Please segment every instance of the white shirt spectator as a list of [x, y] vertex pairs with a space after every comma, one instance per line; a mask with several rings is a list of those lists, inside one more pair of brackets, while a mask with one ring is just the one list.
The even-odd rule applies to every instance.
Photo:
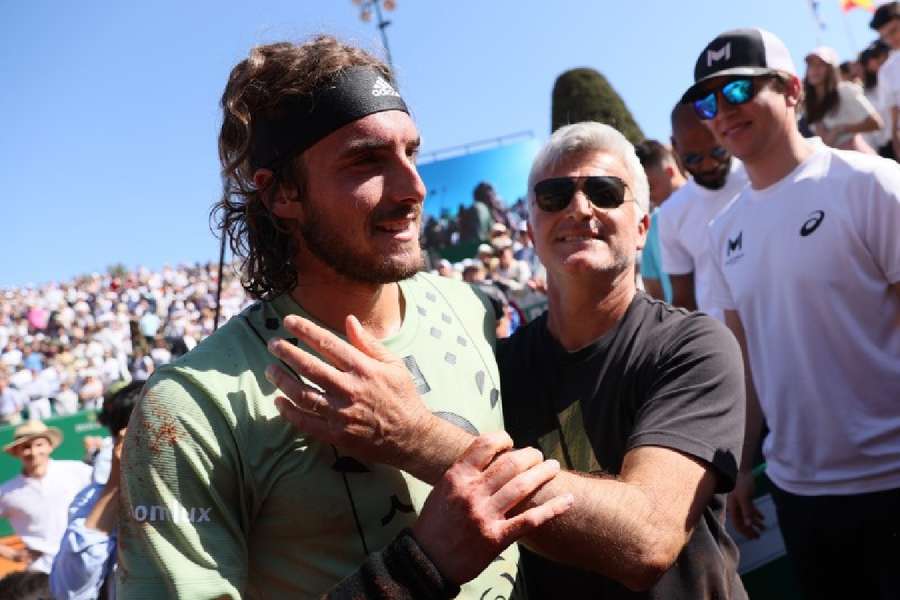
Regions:
[[[837, 109], [829, 112], [823, 117], [821, 122], [830, 130], [840, 125], [857, 124], [869, 117], [875, 117], [879, 116], [878, 112], [864, 95], [861, 87], [853, 83], [843, 81], [838, 83], [837, 90], [839, 101]], [[847, 133], [838, 137], [834, 142], [834, 146], [843, 146], [849, 142], [855, 134]], [[812, 129], [818, 133], [817, 128], [819, 122], [812, 124]]]
[[64, 385], [56, 395], [56, 412], [60, 415], [68, 415], [78, 412], [78, 396], [68, 385]]
[[657, 211], [663, 271], [671, 275], [683, 275], [693, 273], [695, 294], [698, 309], [723, 322], [724, 312], [712, 302], [710, 295], [710, 282], [714, 266], [709, 251], [707, 235], [707, 224], [747, 185], [748, 179], [743, 164], [733, 157], [731, 170], [723, 187], [715, 191], [700, 185], [693, 179], [674, 192]]
[[8, 519], [16, 533], [29, 549], [43, 553], [41, 557], [30, 565], [30, 569], [49, 573], [61, 539], [68, 522], [68, 507], [77, 493], [91, 481], [92, 467], [78, 461], [57, 461], [50, 459], [45, 477], [39, 478], [27, 477], [21, 474], [0, 486], [0, 516]]
[[737, 310], [746, 333], [749, 361], [762, 412], [770, 429], [763, 446], [768, 475], [778, 487], [799, 495], [846, 495], [900, 488], [900, 329], [897, 325], [900, 301], [888, 285], [900, 282], [900, 169], [895, 162], [861, 153], [821, 147], [780, 181], [760, 191], [748, 187], [709, 226], [711, 253], [716, 264], [712, 300], [727, 310]]

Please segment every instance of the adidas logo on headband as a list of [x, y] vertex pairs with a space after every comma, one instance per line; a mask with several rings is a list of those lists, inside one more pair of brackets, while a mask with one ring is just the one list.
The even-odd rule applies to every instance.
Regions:
[[400, 97], [399, 93], [386, 81], [382, 77], [378, 76], [374, 84], [371, 92], [373, 96], [393, 96]]

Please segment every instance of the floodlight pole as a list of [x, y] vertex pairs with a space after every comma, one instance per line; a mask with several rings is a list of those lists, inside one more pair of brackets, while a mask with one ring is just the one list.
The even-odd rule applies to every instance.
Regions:
[[394, 69], [386, 31], [386, 29], [392, 22], [384, 20], [381, 5], [381, 0], [370, 0], [374, 7], [377, 19], [377, 26], [379, 28], [389, 67], [390, 66], [392, 73]]
[[[383, 8], [388, 11], [392, 11], [396, 4], [393, 0], [353, 0], [353, 3], [360, 7], [360, 19], [367, 23], [371, 18], [371, 9], [374, 9], [375, 15], [377, 20], [376, 24], [379, 29], [388, 64], [393, 72], [392, 59], [386, 32], [386, 28], [391, 24], [391, 20], [385, 20], [383, 13]], [[384, 2], [384, 7], [381, 6]]]

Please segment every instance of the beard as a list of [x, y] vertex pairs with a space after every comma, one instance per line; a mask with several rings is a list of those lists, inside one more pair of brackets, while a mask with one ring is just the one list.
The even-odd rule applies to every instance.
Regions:
[[[405, 260], [394, 257], [366, 254], [352, 247], [348, 242], [344, 233], [325, 224], [315, 211], [310, 211], [307, 219], [299, 224], [299, 231], [308, 250], [321, 261], [349, 280], [373, 284], [387, 284], [407, 279], [424, 268], [424, 262], [418, 238], [413, 243], [412, 248]], [[408, 209], [403, 208], [403, 215], [407, 213]]]
[[714, 190], [722, 189], [725, 185], [731, 169], [731, 159], [724, 163], [719, 167], [714, 170], [702, 173], [691, 173], [696, 183], [707, 189]]

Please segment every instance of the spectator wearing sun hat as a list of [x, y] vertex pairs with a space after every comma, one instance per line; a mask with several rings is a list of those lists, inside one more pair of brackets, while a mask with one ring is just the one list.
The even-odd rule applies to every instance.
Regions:
[[8, 518], [14, 530], [26, 547], [22, 550], [16, 550], [0, 544], [0, 557], [28, 564], [28, 569], [49, 573], [61, 539], [67, 525], [67, 509], [75, 495], [91, 481], [92, 468], [78, 461], [58, 461], [50, 459], [50, 454], [59, 446], [63, 438], [61, 431], [54, 427], [49, 427], [40, 421], [28, 421], [15, 428], [13, 441], [2, 449], [22, 462], [22, 472], [14, 478], [0, 485], [0, 517]]

